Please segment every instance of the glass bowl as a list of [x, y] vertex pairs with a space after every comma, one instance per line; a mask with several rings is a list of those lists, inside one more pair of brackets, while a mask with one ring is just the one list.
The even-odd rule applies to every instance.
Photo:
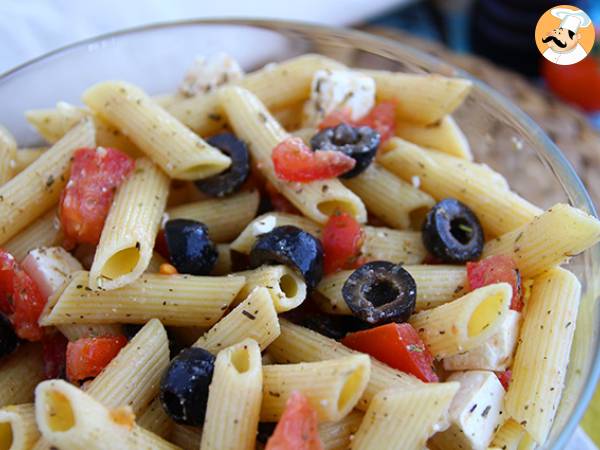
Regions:
[[[107, 79], [122, 79], [138, 84], [148, 92], [156, 94], [174, 91], [182, 77], [196, 55], [207, 55], [223, 51], [235, 57], [247, 71], [265, 64], [308, 52], [320, 53], [337, 59], [351, 66], [468, 77], [465, 73], [441, 61], [394, 41], [359, 32], [290, 22], [251, 20], [193, 20], [155, 25], [112, 33], [70, 45], [24, 64], [0, 76], [0, 121], [14, 133], [22, 146], [36, 145], [41, 141], [24, 120], [23, 112], [28, 109], [53, 106], [60, 100], [80, 104], [80, 96], [85, 88], [96, 82]], [[545, 208], [559, 201], [565, 201], [594, 215], [594, 207], [579, 178], [561, 152], [532, 120], [514, 105], [480, 81], [473, 79], [474, 87], [469, 97], [454, 115], [470, 141], [476, 159], [487, 163], [506, 176], [514, 190]], [[580, 420], [591, 397], [600, 371], [598, 328], [600, 316], [595, 302], [597, 295], [600, 248], [596, 246], [571, 260], [568, 266], [582, 281], [583, 293], [564, 395], [546, 448], [563, 448]]]

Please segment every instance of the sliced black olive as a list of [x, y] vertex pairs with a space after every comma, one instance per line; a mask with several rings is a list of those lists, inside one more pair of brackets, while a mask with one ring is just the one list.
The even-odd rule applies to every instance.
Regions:
[[256, 439], [259, 443], [266, 444], [269, 439], [272, 435], [274, 431], [277, 424], [276, 422], [259, 422], [258, 427], [258, 431]]
[[183, 350], [171, 362], [161, 381], [160, 392], [160, 401], [167, 414], [177, 423], [198, 426], [203, 424], [208, 399], [209, 387], [213, 376], [215, 357], [209, 352], [201, 348], [192, 347]]
[[0, 358], [1, 358], [13, 352], [17, 347], [19, 343], [19, 340], [15, 333], [13, 328], [8, 318], [1, 314], [0, 315]]
[[122, 327], [123, 333], [129, 342], [143, 327], [143, 325], [139, 324], [123, 324]]
[[197, 275], [207, 275], [211, 273], [218, 257], [218, 252], [217, 248], [208, 235], [206, 226], [200, 222], [186, 219], [175, 219], [167, 221], [164, 227], [165, 238], [168, 249], [171, 264], [175, 266], [179, 273]]
[[283, 264], [297, 270], [303, 277], [309, 289], [314, 288], [323, 277], [323, 249], [320, 241], [310, 234], [295, 226], [287, 225], [276, 227], [271, 231], [259, 236], [250, 253], [250, 265], [255, 268], [265, 264]]
[[381, 324], [391, 322], [405, 322], [414, 311], [416, 303], [416, 283], [412, 276], [402, 266], [384, 261], [374, 261], [363, 265], [353, 272], [343, 285], [342, 294], [345, 301], [355, 316], [371, 324]]
[[374, 158], [380, 143], [380, 134], [368, 126], [355, 127], [343, 123], [331, 128], [326, 128], [312, 137], [310, 143], [313, 150], [328, 150], [339, 151], [353, 158], [357, 162], [353, 169], [340, 176], [343, 178], [351, 178], [356, 176], [362, 172], [370, 165]]
[[207, 140], [207, 143], [219, 149], [231, 158], [231, 166], [225, 171], [212, 177], [195, 181], [196, 187], [202, 192], [210, 196], [217, 197], [221, 197], [229, 195], [235, 192], [241, 187], [248, 177], [250, 172], [250, 165], [249, 156], [246, 144], [231, 133], [225, 132], [214, 136]]
[[306, 315], [296, 322], [300, 325], [310, 329], [330, 338], [337, 340], [341, 340], [347, 333], [363, 330], [369, 327], [366, 323], [352, 316], [345, 316], [339, 315], [335, 316], [319, 313], [313, 313], [309, 315]]
[[461, 263], [478, 259], [483, 251], [484, 235], [480, 222], [472, 210], [464, 204], [453, 198], [441, 199], [428, 213], [422, 227], [422, 237], [424, 245], [430, 253], [444, 262]]

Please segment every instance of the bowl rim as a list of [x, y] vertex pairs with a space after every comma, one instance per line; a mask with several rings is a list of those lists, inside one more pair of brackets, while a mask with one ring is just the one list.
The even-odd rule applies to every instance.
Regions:
[[[399, 49], [445, 72], [451, 71], [450, 76], [457, 76], [471, 80], [475, 86], [527, 129], [543, 148], [543, 154], [539, 155], [553, 172], [571, 201], [575, 202], [593, 216], [597, 217], [595, 206], [587, 190], [568, 159], [536, 122], [516, 105], [486, 83], [467, 72], [437, 57], [390, 38], [348, 28], [316, 24], [302, 21], [235, 17], [188, 19], [154, 22], [142, 25], [124, 28], [86, 38], [64, 45], [33, 58], [0, 73], [0, 83], [5, 80], [38, 63], [77, 48], [96, 43], [101, 41], [133, 34], [194, 25], [222, 25], [245, 26], [283, 32], [296, 30], [320, 32], [335, 32], [337, 37], [358, 39], [364, 43], [383, 45], [385, 49], [393, 54], [395, 50]], [[588, 376], [573, 412], [558, 435], [554, 444], [556, 448], [563, 448], [568, 442], [582, 418], [595, 391], [600, 377], [600, 346], [597, 345], [596, 352], [592, 361]], [[593, 261], [600, 261], [600, 248], [596, 246], [588, 250]]]

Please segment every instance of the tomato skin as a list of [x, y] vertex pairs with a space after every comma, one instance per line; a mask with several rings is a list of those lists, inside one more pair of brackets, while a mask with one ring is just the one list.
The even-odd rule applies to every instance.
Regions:
[[518, 312], [522, 311], [524, 305], [523, 304], [520, 275], [515, 262], [511, 257], [504, 255], [495, 255], [476, 262], [467, 262], [467, 276], [470, 290], [496, 283], [503, 282], [509, 283], [512, 287], [513, 294], [511, 302], [510, 308]]
[[341, 152], [333, 151], [317, 151], [313, 152], [301, 139], [292, 137], [288, 138], [277, 145], [272, 152], [272, 159], [277, 177], [283, 180], [293, 182], [308, 182], [327, 179], [334, 178], [352, 169], [355, 164], [355, 160]]
[[550, 90], [559, 97], [566, 101], [576, 105], [587, 111], [591, 112], [600, 110], [600, 62], [591, 54], [578, 63], [571, 65], [558, 65], [544, 59], [542, 61], [541, 72]]
[[269, 439], [264, 450], [323, 450], [323, 445], [319, 437], [317, 415], [316, 411], [308, 402], [307, 398], [297, 391], [293, 391], [287, 401], [286, 408], [277, 425], [272, 435]]
[[422, 341], [417, 332], [410, 324], [406, 323], [399, 324], [395, 323], [388, 324], [369, 329], [348, 334], [340, 341], [345, 345], [350, 348], [370, 355], [393, 368], [409, 373], [426, 382], [438, 382], [439, 378], [433, 369], [433, 357]]
[[103, 226], [113, 200], [117, 188], [134, 168], [135, 163], [133, 159], [118, 150], [110, 148], [83, 148], [75, 151], [73, 159], [69, 181], [61, 196], [59, 211], [59, 215], [64, 232], [68, 242], [72, 244], [79, 243], [98, 244]]
[[89, 338], [82, 338], [74, 342], [69, 342], [67, 346], [66, 357], [66, 364], [67, 378], [72, 382], [78, 381], [97, 376], [112, 360], [127, 343], [126, 336], [118, 335], [120, 336], [109, 336]]
[[318, 129], [321, 130], [334, 127], [342, 123], [344, 123], [352, 125], [351, 112], [348, 108], [345, 108], [341, 110], [335, 110], [326, 116], [321, 123], [318, 124]]
[[512, 377], [512, 370], [508, 369], [502, 372], [496, 372], [496, 374], [505, 391], [507, 391]]
[[322, 241], [324, 253], [324, 268], [325, 274], [330, 274], [343, 269], [352, 269], [358, 267], [359, 257], [361, 248], [364, 241], [364, 233], [359, 223], [350, 215], [346, 213], [337, 213], [329, 217], [329, 218], [323, 230], [322, 237]]
[[44, 368], [44, 375], [46, 379], [52, 379], [61, 378], [64, 376], [66, 367], [66, 352], [68, 341], [60, 332], [57, 331], [52, 333], [48, 333], [42, 338]]
[[14, 312], [13, 296], [14, 286], [14, 274], [17, 264], [14, 257], [9, 253], [4, 250], [0, 249], [0, 312], [8, 316]]

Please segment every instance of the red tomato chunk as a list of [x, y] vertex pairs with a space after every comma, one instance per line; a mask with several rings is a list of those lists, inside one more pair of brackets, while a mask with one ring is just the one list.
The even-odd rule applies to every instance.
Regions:
[[61, 196], [59, 215], [66, 238], [72, 244], [79, 243], [98, 244], [103, 226], [113, 200], [117, 188], [134, 168], [135, 163], [133, 159], [116, 149], [100, 147], [96, 149], [83, 148], [76, 151], [73, 159], [69, 181]]
[[307, 398], [297, 391], [293, 391], [286, 403], [286, 408], [277, 425], [272, 436], [268, 440], [265, 450], [323, 450], [323, 445], [319, 437], [317, 415], [316, 411], [308, 402]]
[[344, 269], [352, 269], [358, 267], [360, 251], [364, 240], [364, 235], [360, 225], [352, 216], [346, 213], [336, 213], [330, 217], [324, 228], [322, 236], [322, 240], [324, 252], [324, 272], [328, 274]]
[[68, 341], [60, 332], [56, 331], [45, 335], [42, 340], [44, 368], [44, 375], [46, 379], [54, 379], [64, 377], [66, 366], [66, 352]]
[[67, 343], [66, 362], [67, 378], [72, 382], [83, 380], [89, 378], [96, 377], [112, 360], [127, 343], [125, 336], [103, 336], [105, 337], [82, 338], [74, 342]]
[[277, 177], [283, 180], [293, 182], [307, 182], [335, 178], [352, 169], [355, 164], [355, 160], [341, 152], [333, 151], [317, 151], [313, 152], [300, 138], [288, 138], [276, 146], [272, 152], [272, 159]]
[[436, 382], [440, 380], [433, 369], [433, 357], [422, 341], [417, 332], [410, 324], [406, 323], [399, 324], [391, 323], [370, 329], [348, 334], [342, 339], [342, 343], [350, 348], [370, 355], [393, 368], [409, 373], [426, 382]]
[[523, 308], [521, 281], [518, 269], [514, 261], [511, 257], [503, 255], [498, 255], [489, 257], [477, 262], [467, 262], [467, 276], [470, 289], [472, 290], [495, 283], [504, 282], [508, 283], [512, 286], [513, 294], [510, 308], [516, 311], [520, 312]]
[[502, 372], [496, 372], [496, 374], [500, 382], [506, 391], [507, 391], [512, 377], [512, 371], [510, 370], [506, 370]]

